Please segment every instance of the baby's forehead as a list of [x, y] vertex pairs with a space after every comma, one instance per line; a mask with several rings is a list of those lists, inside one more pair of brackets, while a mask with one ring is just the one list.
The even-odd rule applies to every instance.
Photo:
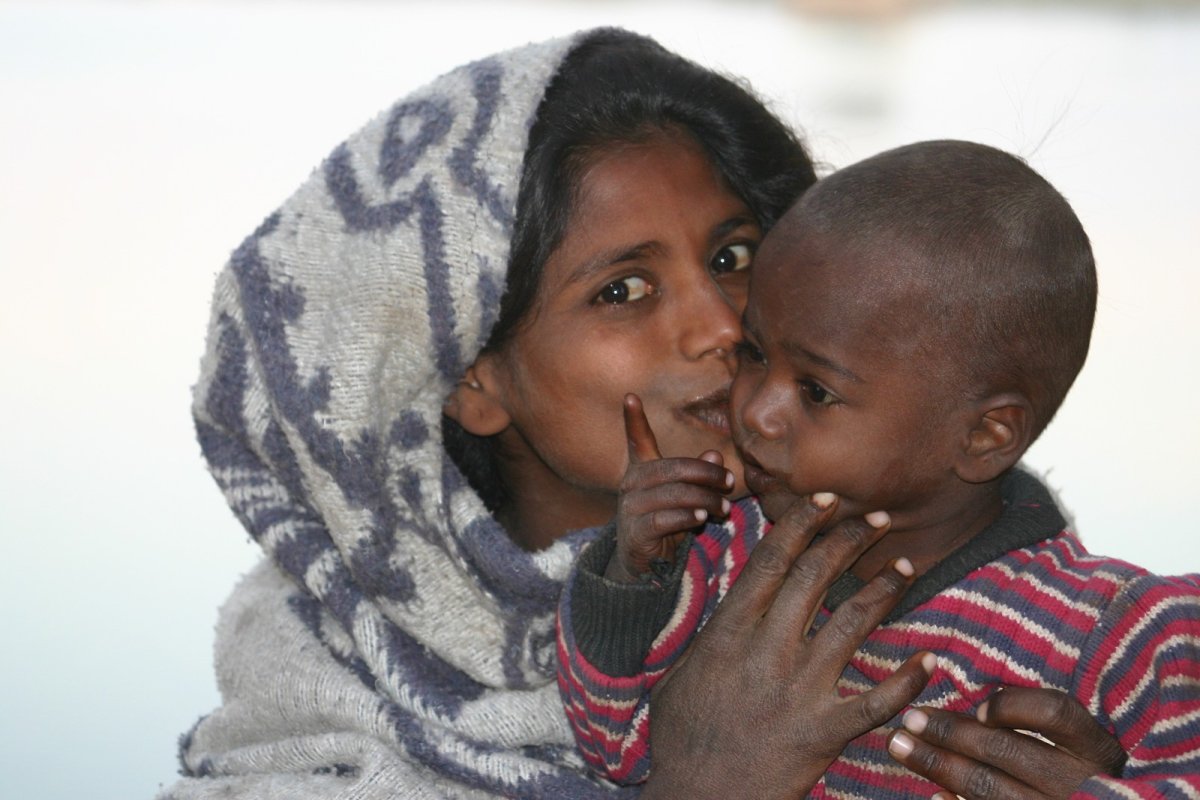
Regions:
[[759, 264], [779, 271], [781, 276], [796, 280], [824, 276], [853, 285], [863, 297], [890, 297], [899, 302], [918, 303], [943, 280], [942, 270], [907, 233], [891, 229], [855, 230], [848, 226], [813, 225], [801, 214], [784, 220], [769, 233], [760, 251]]

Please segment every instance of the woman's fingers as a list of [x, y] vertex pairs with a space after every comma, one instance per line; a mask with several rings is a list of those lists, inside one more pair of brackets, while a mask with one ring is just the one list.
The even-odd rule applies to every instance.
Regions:
[[[835, 680], [854, 654], [902, 598], [914, 579], [914, 570], [909, 560], [901, 558], [889, 563], [869, 582], [837, 607], [812, 639], [810, 660], [823, 664]], [[764, 635], [791, 635], [794, 629], [787, 626], [786, 619], [776, 632], [777, 619], [782, 619], [788, 613], [782, 591], [780, 598], [767, 616]]]
[[894, 755], [905, 746], [908, 740], [915, 742], [913, 754], [898, 759], [911, 769], [964, 796], [983, 796], [982, 788], [1005, 785], [1005, 781], [1011, 781], [1037, 796], [1066, 798], [1072, 795], [1084, 781], [1099, 771], [1096, 764], [1084, 760], [1069, 751], [1018, 730], [985, 726], [972, 717], [924, 708], [909, 710], [903, 719], [908, 739], [894, 737], [891, 749]]
[[1039, 800], [1045, 796], [1029, 786], [1002, 772], [975, 760], [930, 745], [904, 731], [897, 731], [889, 740], [889, 751], [896, 760], [915, 773], [924, 777], [966, 800]]
[[1006, 687], [993, 695], [978, 708], [977, 718], [989, 727], [1034, 730], [1061, 748], [1069, 751], [1082, 760], [1095, 765], [1096, 771], [1118, 776], [1126, 761], [1127, 755], [1119, 741], [1096, 721], [1081, 703], [1059, 690], [1025, 687]]
[[[758, 621], [773, 604], [780, 589], [789, 578], [793, 563], [832, 516], [838, 500], [834, 494], [820, 493], [796, 501], [754, 549], [742, 571], [706, 626], [714, 629], [714, 634], [750, 635]], [[802, 625], [806, 618], [799, 621]]]
[[879, 727], [891, 719], [920, 695], [929, 681], [938, 662], [934, 654], [926, 651], [914, 654], [894, 673], [866, 692], [849, 698], [858, 708], [856, 727], [848, 732], [852, 737]]
[[[781, 637], [797, 646], [802, 641], [815, 612], [820, 608], [827, 590], [860, 556], [887, 531], [890, 521], [885, 513], [877, 512], [865, 518], [852, 518], [840, 522], [795, 558], [771, 607], [765, 613], [763, 635]], [[842, 654], [841, 667], [898, 599], [908, 580], [893, 569], [887, 568], [863, 590], [866, 594], [839, 611], [835, 628], [844, 634], [839, 638], [831, 634], [828, 638], [854, 644]], [[764, 544], [775, 536], [787, 519], [787, 514], [764, 540]], [[894, 601], [884, 607], [878, 605], [881, 600], [894, 595]]]

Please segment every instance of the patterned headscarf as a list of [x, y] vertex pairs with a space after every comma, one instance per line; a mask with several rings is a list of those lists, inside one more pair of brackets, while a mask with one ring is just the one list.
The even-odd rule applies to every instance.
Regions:
[[183, 739], [184, 776], [165, 797], [581, 797], [613, 791], [588, 779], [575, 751], [555, 687], [553, 610], [563, 581], [584, 537], [577, 533], [536, 554], [517, 548], [447, 456], [442, 444], [442, 402], [489, 335], [503, 289], [527, 133], [547, 85], [577, 37], [518, 48], [459, 68], [396, 103], [335, 149], [310, 178], [238, 248], [217, 281], [203, 371], [195, 391], [194, 414], [204, 455], [233, 510], [267, 555], [221, 610], [215, 659], [223, 704]]

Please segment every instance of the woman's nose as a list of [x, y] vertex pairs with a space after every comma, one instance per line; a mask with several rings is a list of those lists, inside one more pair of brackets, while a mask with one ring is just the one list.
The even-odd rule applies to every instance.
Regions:
[[741, 337], [740, 307], [709, 278], [706, 285], [697, 289], [692, 299], [681, 311], [683, 329], [680, 344], [684, 355], [691, 360], [713, 355], [729, 360], [732, 366], [734, 347]]

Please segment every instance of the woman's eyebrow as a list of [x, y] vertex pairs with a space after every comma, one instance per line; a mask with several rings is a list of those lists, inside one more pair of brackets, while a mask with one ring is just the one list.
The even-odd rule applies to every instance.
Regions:
[[710, 237], [710, 242], [713, 243], [727, 236], [734, 231], [745, 226], [752, 226], [756, 229], [761, 229], [759, 222], [752, 215], [743, 215], [739, 214], [724, 221], [714, 227]]
[[596, 274], [616, 264], [642, 259], [661, 251], [661, 245], [653, 240], [632, 245], [620, 245], [597, 253], [575, 267], [567, 277], [566, 283], [573, 284], [588, 281]]

